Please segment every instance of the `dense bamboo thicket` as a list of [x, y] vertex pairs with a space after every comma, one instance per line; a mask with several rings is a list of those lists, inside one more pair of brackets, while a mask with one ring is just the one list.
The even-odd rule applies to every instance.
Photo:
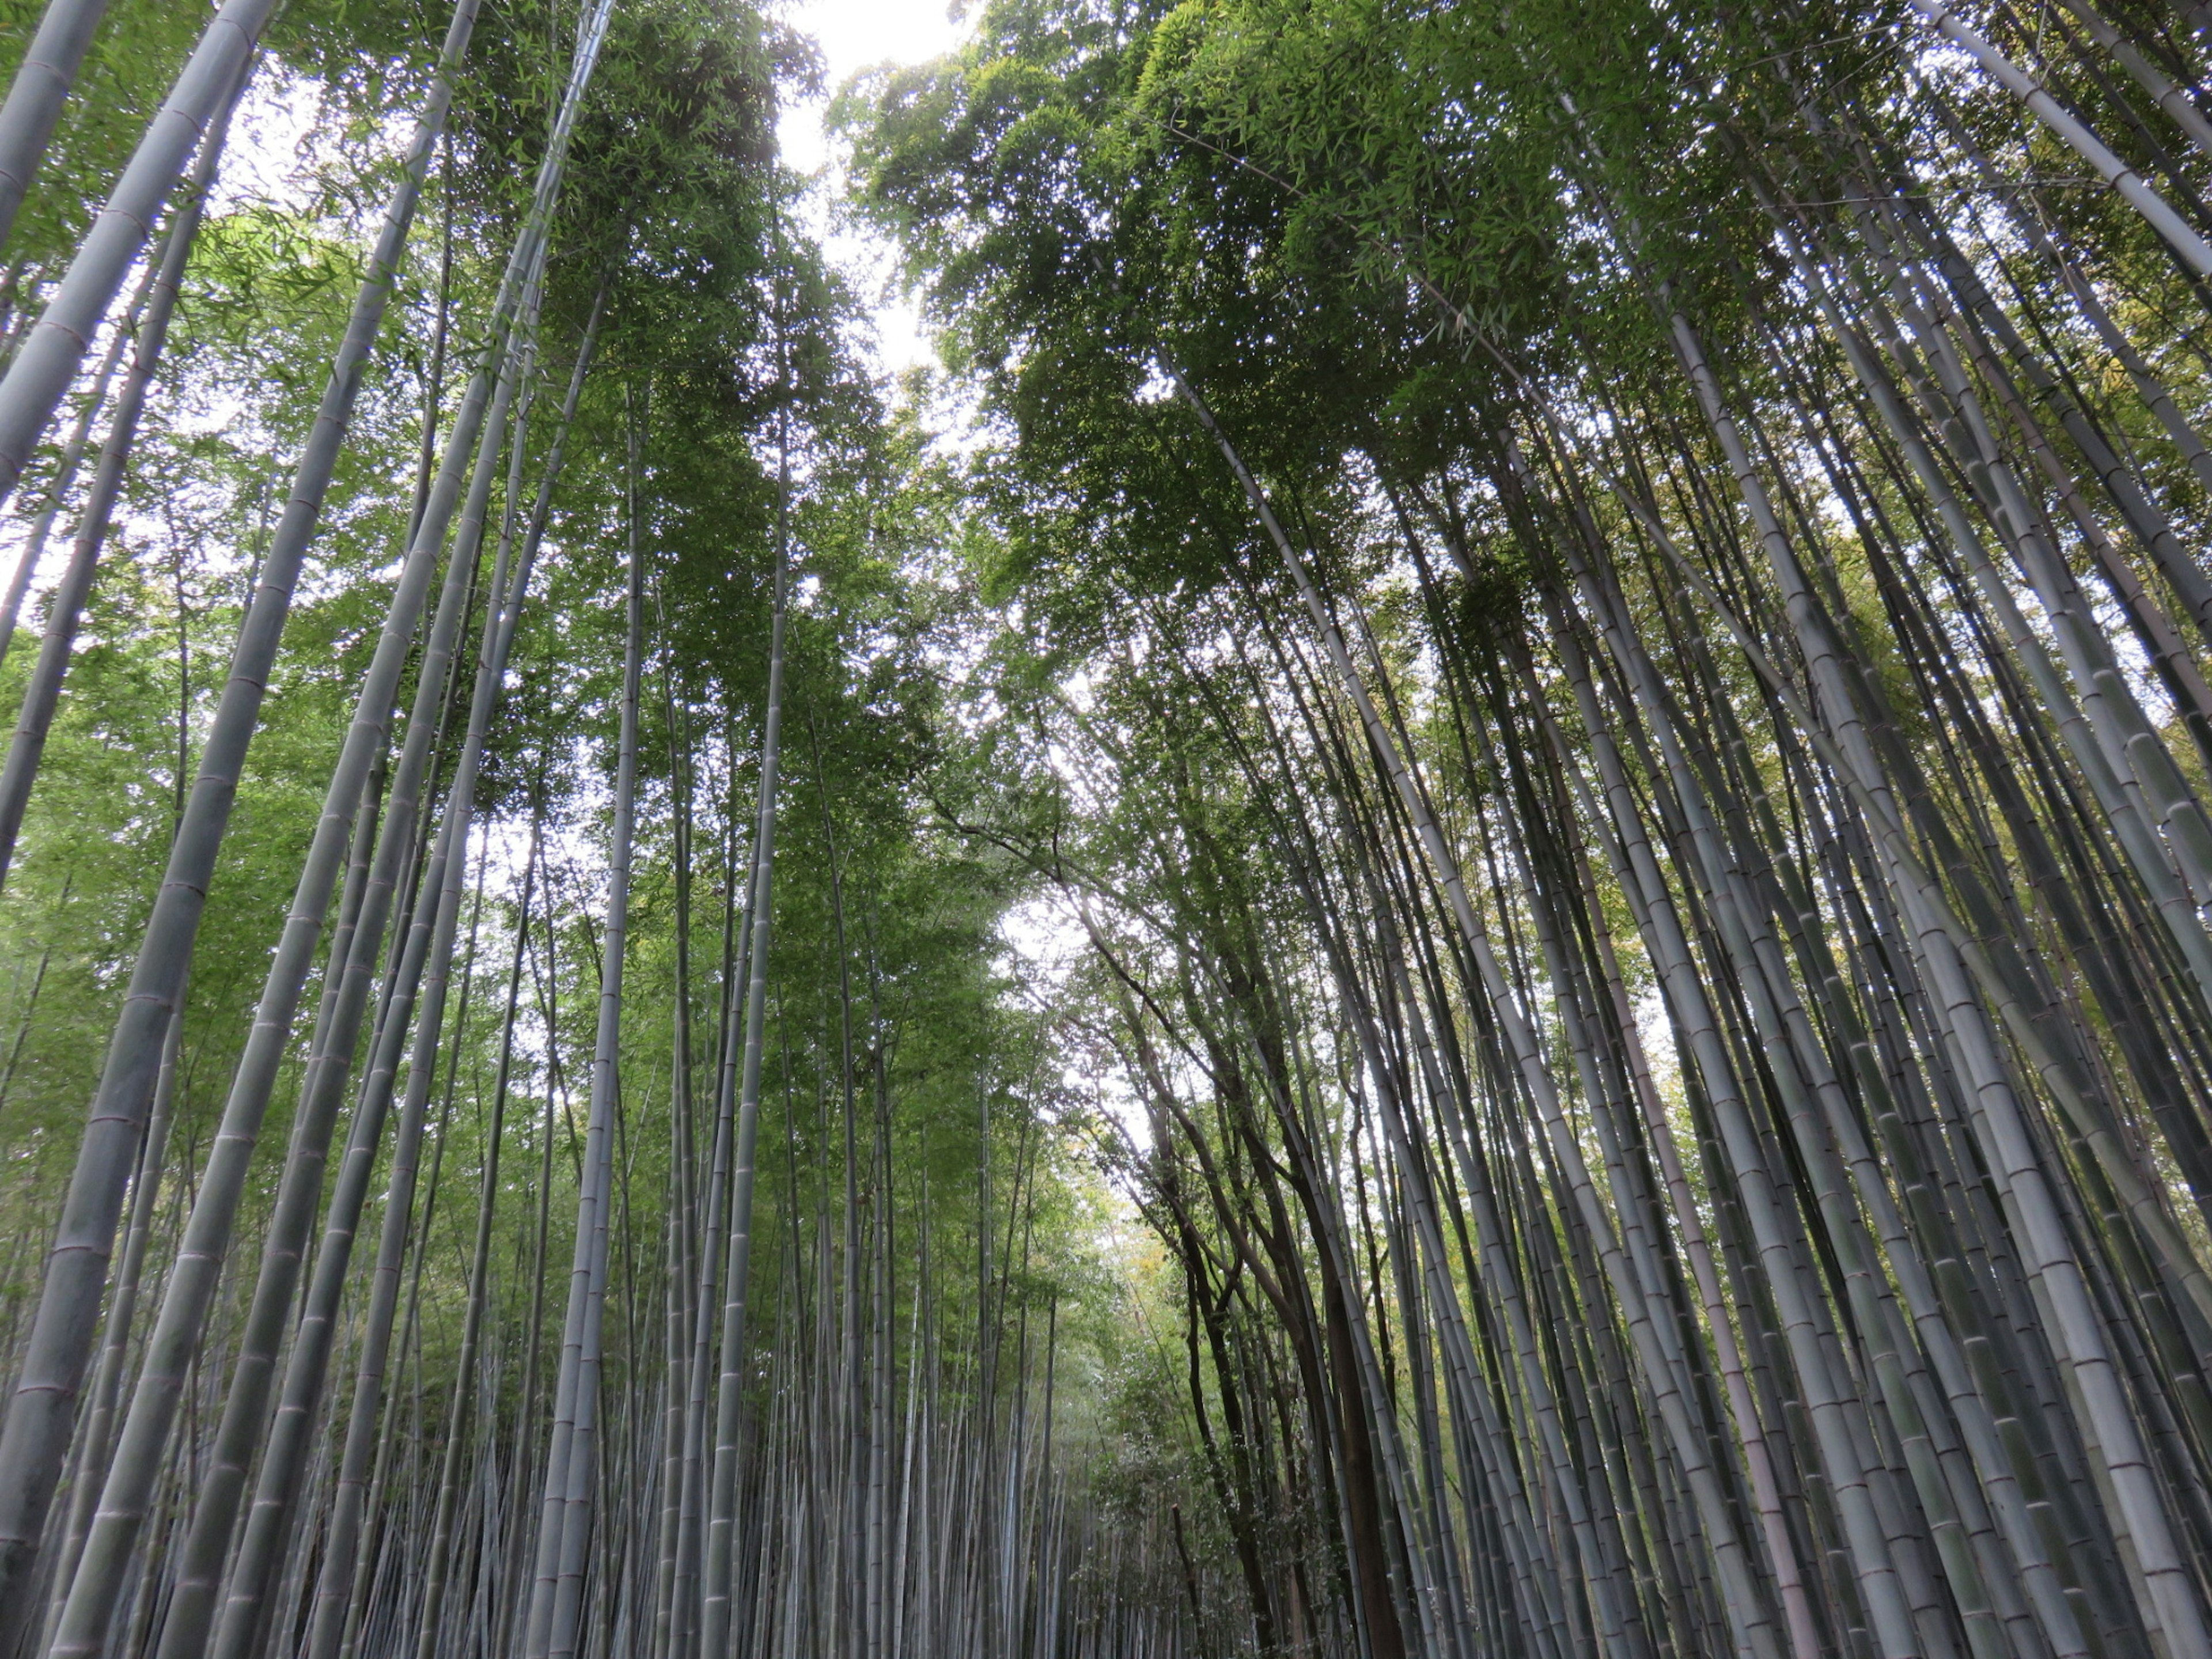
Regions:
[[[2177, 0], [1461, 3], [1374, 0], [995, 0], [951, 56], [838, 89], [839, 167], [804, 179], [775, 154], [778, 112], [830, 93], [804, 15], [722, 0], [52, 1], [0, 11], [0, 693], [15, 710], [0, 779], [0, 1659], [2212, 1659], [2212, 11]], [[817, 240], [835, 215], [890, 242], [938, 331], [940, 370], [884, 376], [857, 295]]]

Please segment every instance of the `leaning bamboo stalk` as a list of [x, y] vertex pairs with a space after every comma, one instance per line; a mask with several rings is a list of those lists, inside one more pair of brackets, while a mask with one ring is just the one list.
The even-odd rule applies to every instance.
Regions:
[[[1521, 1616], [1547, 1652], [1563, 1652], [1592, 1639], [1582, 1625], [1583, 1606], [1560, 1595], [1566, 1550], [1555, 1549], [1546, 1534], [1564, 1520], [1573, 1536], [1573, 1553], [1593, 1575], [1585, 1583], [1596, 1589], [1600, 1568], [1585, 1501], [1567, 1483], [1549, 1385], [1534, 1371], [1534, 1334], [1527, 1320], [1512, 1320], [1510, 1309], [1523, 1292], [1516, 1266], [1503, 1255], [1508, 1232], [1493, 1206], [1492, 1185], [1474, 1161], [1466, 1135], [1452, 1136], [1487, 1268], [1468, 1267], [1470, 1283], [1490, 1281], [1491, 1295], [1507, 1311], [1512, 1365], [1500, 1368], [1518, 1384], [1503, 1414], [1486, 1391], [1470, 1386], [1468, 1367], [1449, 1364], [1445, 1372], [1463, 1435], [1481, 1443], [1486, 1466], [1485, 1484], [1500, 1495]], [[1310, 912], [1327, 946], [1331, 974], [1353, 1024], [1363, 1054], [1377, 1054], [1376, 1018], [1367, 1004], [1321, 884], [1322, 854], [1300, 819], [1287, 814], [1279, 823], [1288, 843], [1301, 848], [1291, 860]], [[1335, 721], [1297, 682], [1308, 670], [1270, 632], [1270, 639], [1334, 793], [1357, 816], [1361, 788], [1352, 770], [1349, 742]], [[1278, 1111], [1294, 1162], [1310, 1168], [1299, 1182], [1325, 1275], [1342, 1277], [1351, 1259], [1346, 1245], [1330, 1241], [1340, 1224], [1319, 1194], [1342, 1181], [1338, 1173], [1312, 1169], [1316, 1128], [1301, 1126], [1279, 1105]], [[1434, 1079], [1434, 1049], [1407, 991], [1401, 991], [1397, 1002], [1434, 1093], [1443, 1101], [1450, 1092]], [[1360, 1487], [1370, 1483], [1346, 1468], [1339, 1473], [1349, 1546], [1378, 1530], [1372, 1519], [1354, 1528], [1355, 1506], [1368, 1506]], [[1330, 1289], [1332, 1351], [1367, 1340], [1338, 1310], [1358, 1300], [1352, 1285]], [[1514, 1432], [1547, 1444], [1545, 1479], [1524, 1481], [1511, 1449]], [[1355, 1621], [1375, 1619], [1385, 1588], [1378, 1577], [1370, 1585], [1354, 1580], [1352, 1611]], [[1377, 901], [1378, 954], [1395, 957], [1395, 927]], [[1291, 771], [1290, 751], [1271, 720], [1267, 726], [1281, 768]], [[1387, 1068], [1370, 1059], [1377, 1093], [1393, 1085]], [[1668, 1363], [1666, 1372], [1672, 1392], [1680, 1394], [1680, 1366]], [[1386, 1471], [1397, 1486], [1389, 1442], [1382, 1441]], [[1371, 826], [1361, 823], [1351, 845], [1360, 850]], [[1372, 859], [1362, 859], [1361, 880], [1373, 879]], [[1346, 1417], [1347, 1425], [1366, 1436], [1363, 1419]], [[1354, 1455], [1352, 1436], [1346, 1435], [1347, 1463]], [[1653, 1322], [1648, 1328], [1659, 1337], [1665, 1328]]]
[[113, 1450], [115, 1406], [122, 1387], [152, 1230], [155, 1205], [162, 1187], [173, 1112], [183, 1022], [173, 1020], [133, 1186], [123, 1259], [117, 1273], [86, 1424], [78, 1436], [71, 1502], [63, 1534], [63, 1551], [55, 1562], [54, 1591], [40, 1650], [51, 1644], [83, 1550]]
[[1961, 48], [2143, 217], [2179, 258], [2200, 277], [2212, 277], [2212, 248], [2153, 187], [2109, 149], [2081, 121], [1942, 0], [1911, 0], [1913, 6], [1939, 34]]
[[64, 443], [52, 476], [42, 488], [40, 501], [4, 590], [0, 592], [0, 665], [3, 665], [14, 643], [24, 601], [46, 546], [76, 478], [96, 419], [106, 404], [108, 388], [133, 341], [151, 290], [167, 258], [166, 239], [174, 234], [173, 224], [165, 234], [163, 258], [149, 262], [127, 306], [121, 326], [116, 327], [86, 392], [77, 417]]
[[2212, 126], [2186, 94], [2116, 27], [2084, 0], [2058, 0], [2062, 6], [2099, 46], [2109, 52], [2153, 103], [2179, 126], [2203, 155], [2212, 159]]
[[4, 245], [46, 149], [83, 59], [99, 28], [108, 0], [50, 0], [0, 109], [0, 245]]
[[77, 371], [90, 339], [134, 264], [189, 158], [225, 101], [273, 10], [276, 0], [228, 0], [208, 25], [164, 102], [151, 121], [51, 300], [0, 380], [0, 501], [11, 495], [36, 445]]
[[[1549, 1486], [1564, 1510], [1598, 1629], [1593, 1633], [1610, 1649], [1629, 1640], [1616, 1584], [1600, 1565], [1602, 1553], [1580, 1476], [1571, 1467], [1557, 1397], [1540, 1369], [1534, 1334], [1486, 1188], [1471, 1174], [1467, 1184], [1474, 1204], [1477, 1224], [1522, 1382], [1523, 1408], [1544, 1450]], [[1398, 1079], [1383, 1055], [1376, 1011], [1368, 1006], [1340, 946], [1332, 949], [1333, 966], [1370, 1071], [1395, 1170], [1404, 1185], [1422, 1253], [1422, 1274], [1442, 1334], [1448, 1379], [1456, 1401], [1473, 1397], [1478, 1365], [1455, 1294], [1443, 1289], [1449, 1269], [1429, 1176], [1409, 1134]], [[1449, 1098], [1422, 1014], [1400, 966], [1401, 952], [1388, 896], [1378, 895], [1374, 911], [1382, 955], [1396, 982], [1395, 1014], [1417, 1055], [1424, 1079], [1440, 1104]], [[1391, 1429], [1378, 1402], [1376, 1414], [1388, 1460], [1397, 1461]], [[1363, 873], [1372, 881], [1372, 862], [1360, 848]], [[1570, 1639], [1586, 1643], [1593, 1632], [1577, 1630]], [[1393, 1479], [1403, 1485], [1406, 1477], [1393, 1468]], [[1318, 924], [1323, 912], [1310, 899]]]

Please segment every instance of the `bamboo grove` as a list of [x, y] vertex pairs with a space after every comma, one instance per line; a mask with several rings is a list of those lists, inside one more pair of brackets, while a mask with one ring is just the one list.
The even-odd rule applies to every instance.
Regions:
[[[0, 9], [0, 690], [16, 713], [0, 771], [0, 1659], [1222, 1658], [2191, 1658], [2212, 1653], [2212, 14], [2180, 0], [1409, 5], [1403, 0], [996, 0], [951, 56], [836, 91], [842, 166], [807, 179], [778, 159], [779, 114], [829, 93], [805, 16], [718, 0], [57, 1]], [[874, 369], [866, 306], [821, 246], [830, 215], [890, 241], [938, 331], [941, 375]]]

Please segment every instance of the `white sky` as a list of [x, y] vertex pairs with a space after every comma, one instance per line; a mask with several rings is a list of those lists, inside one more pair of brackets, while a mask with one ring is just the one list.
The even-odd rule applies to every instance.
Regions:
[[[833, 262], [846, 272], [860, 295], [873, 297], [878, 355], [884, 368], [894, 372], [934, 359], [914, 306], [893, 290], [891, 252], [876, 237], [832, 215], [830, 202], [841, 179], [841, 156], [833, 154], [823, 125], [827, 99], [787, 107], [779, 122], [779, 138], [787, 164], [820, 178], [823, 185], [806, 208], [811, 225]], [[796, 0], [784, 14], [793, 25], [816, 40], [824, 54], [831, 94], [857, 72], [886, 64], [912, 64], [944, 54], [962, 40], [966, 27], [951, 16], [945, 0]]]

